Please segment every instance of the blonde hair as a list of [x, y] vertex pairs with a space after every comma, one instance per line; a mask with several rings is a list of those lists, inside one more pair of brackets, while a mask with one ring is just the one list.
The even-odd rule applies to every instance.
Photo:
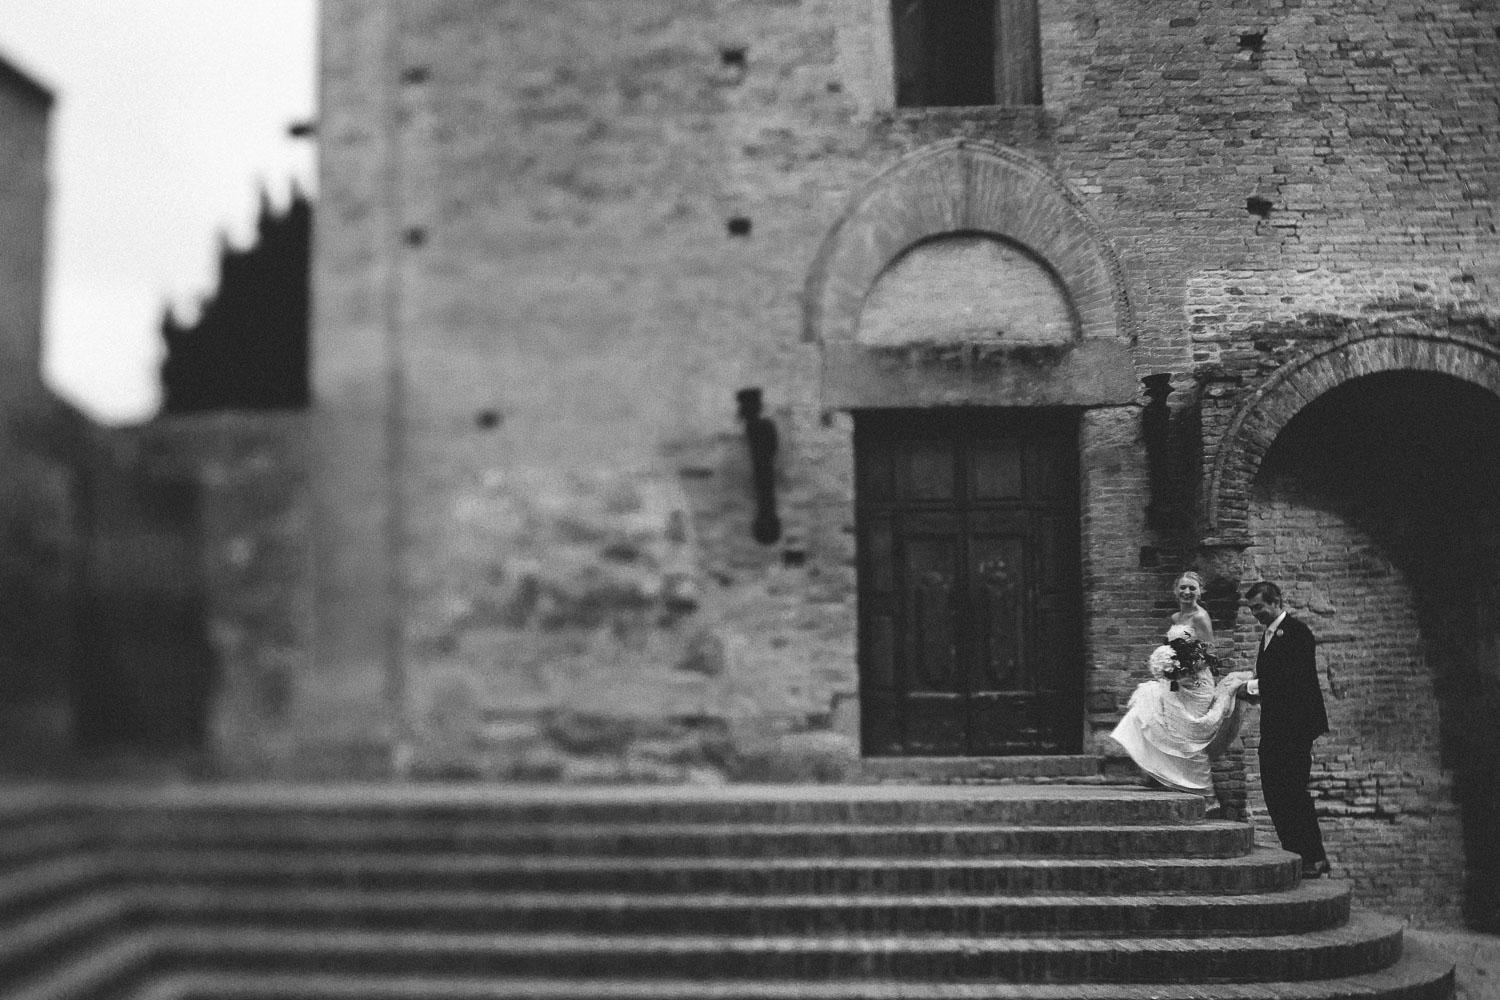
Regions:
[[1189, 570], [1182, 573], [1174, 580], [1174, 587], [1184, 579], [1190, 579], [1198, 585], [1200, 592], [1204, 589], [1204, 582], [1201, 576], [1197, 572]]

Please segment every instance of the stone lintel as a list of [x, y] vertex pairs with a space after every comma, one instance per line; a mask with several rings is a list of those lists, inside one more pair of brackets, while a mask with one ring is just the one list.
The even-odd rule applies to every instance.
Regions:
[[1124, 405], [1133, 402], [1137, 392], [1131, 348], [1118, 341], [1080, 341], [1064, 347], [998, 347], [982, 344], [878, 348], [851, 343], [824, 343], [824, 407], [835, 409], [947, 406], [988, 406], [1007, 407]]

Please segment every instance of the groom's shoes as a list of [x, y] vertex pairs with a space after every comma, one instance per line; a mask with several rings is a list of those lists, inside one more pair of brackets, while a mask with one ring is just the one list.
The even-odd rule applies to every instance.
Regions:
[[1317, 879], [1329, 874], [1331, 870], [1330, 863], [1325, 859], [1315, 861], [1303, 861], [1300, 876], [1304, 879]]

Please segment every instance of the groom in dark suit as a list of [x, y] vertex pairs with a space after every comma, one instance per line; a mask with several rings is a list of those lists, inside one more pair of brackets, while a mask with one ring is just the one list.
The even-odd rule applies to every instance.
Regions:
[[1286, 613], [1280, 588], [1267, 580], [1251, 585], [1245, 596], [1250, 612], [1264, 628], [1255, 669], [1255, 700], [1261, 707], [1259, 762], [1266, 806], [1283, 848], [1301, 855], [1303, 878], [1317, 878], [1330, 871], [1309, 790], [1313, 741], [1329, 729], [1316, 668], [1314, 638], [1308, 626]]

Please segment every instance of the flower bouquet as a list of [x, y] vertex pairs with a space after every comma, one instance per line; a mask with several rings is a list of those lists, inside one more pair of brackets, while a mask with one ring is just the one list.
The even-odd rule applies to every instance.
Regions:
[[1203, 642], [1192, 628], [1186, 625], [1175, 625], [1167, 632], [1167, 643], [1156, 648], [1148, 661], [1148, 668], [1154, 678], [1170, 681], [1172, 690], [1177, 690], [1179, 679], [1194, 675], [1205, 665], [1212, 670], [1218, 667], [1218, 659], [1208, 651], [1207, 643]]

